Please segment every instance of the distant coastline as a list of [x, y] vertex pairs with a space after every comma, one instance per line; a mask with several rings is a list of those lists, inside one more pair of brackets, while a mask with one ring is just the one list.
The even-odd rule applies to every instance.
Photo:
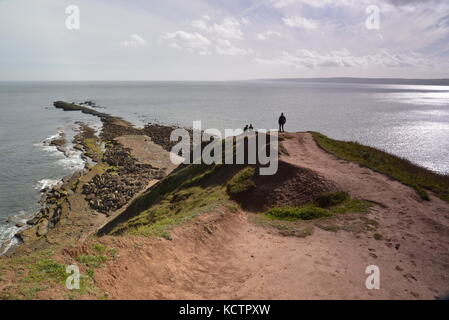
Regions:
[[292, 82], [323, 82], [338, 83], [373, 84], [387, 84], [410, 85], [432, 85], [449, 86], [449, 79], [424, 79], [390, 78], [368, 78], [346, 77], [331, 77], [329, 78], [285, 78], [263, 79], [253, 79], [260, 81], [269, 81]]

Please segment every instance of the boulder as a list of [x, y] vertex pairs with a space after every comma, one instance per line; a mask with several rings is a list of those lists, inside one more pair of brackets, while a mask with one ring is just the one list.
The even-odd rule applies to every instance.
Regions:
[[31, 219], [26, 222], [29, 225], [37, 225], [35, 224], [39, 223], [40, 219], [40, 216], [35, 216], [35, 217]]
[[24, 222], [20, 221], [16, 223], [16, 227], [21, 228], [25, 226], [27, 224]]
[[43, 220], [39, 225], [36, 232], [38, 236], [45, 236], [48, 232], [48, 226], [49, 224], [48, 220]]

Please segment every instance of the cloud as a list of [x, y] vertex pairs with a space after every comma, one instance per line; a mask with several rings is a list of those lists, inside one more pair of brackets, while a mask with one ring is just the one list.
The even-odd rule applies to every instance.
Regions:
[[354, 56], [347, 49], [335, 50], [328, 53], [322, 53], [305, 49], [300, 49], [294, 54], [283, 51], [280, 57], [273, 59], [268, 59], [256, 58], [256, 62], [263, 64], [286, 66], [299, 68], [304, 67], [308, 68], [327, 67], [368, 67], [372, 66], [393, 67], [432, 67], [433, 63], [429, 60], [414, 52], [408, 53], [392, 53], [386, 50], [370, 55]]
[[386, 0], [386, 2], [396, 6], [400, 6], [417, 5], [426, 4], [428, 5], [430, 3], [434, 4], [443, 3], [447, 3], [447, 0]]
[[147, 44], [146, 40], [145, 40], [140, 36], [137, 34], [132, 34], [130, 37], [130, 39], [122, 41], [120, 44], [121, 46], [128, 47], [134, 47], [134, 48], [142, 46], [146, 46]]
[[[354, 5], [354, 4], [362, 2], [363, 1], [358, 0], [354, 1], [355, 0], [271, 0], [273, 7], [280, 9], [290, 7], [294, 5], [300, 5], [304, 4], [315, 8], [322, 8], [326, 6], [333, 5], [331, 6], [346, 5]], [[396, 1], [394, 0], [389, 0], [392, 1]]]
[[[96, 80], [101, 79], [146, 80], [203, 80], [212, 79], [222, 80], [306, 75], [320, 77], [343, 75], [347, 76], [446, 77], [449, 72], [449, 0], [313, 0], [249, 0], [232, 2], [199, 0], [190, 2], [187, 6], [178, 0], [156, 1], [138, 1], [139, 6], [130, 6], [127, 0], [102, 1], [76, 0], [81, 10], [81, 30], [68, 31], [64, 25], [66, 1], [40, 0], [43, 4], [30, 9], [30, 0], [0, 1], [0, 39], [0, 79], [5, 80]], [[380, 9], [380, 30], [366, 30], [366, 4], [378, 5]], [[309, 19], [319, 25], [316, 29], [304, 29]], [[264, 66], [254, 62], [254, 58], [271, 66]], [[305, 18], [298, 23], [294, 16]]]
[[218, 39], [216, 42], [216, 50], [217, 54], [224, 55], [234, 56], [243, 55], [247, 55], [253, 52], [249, 49], [244, 49], [236, 47], [228, 40], [224, 39]]
[[256, 35], [256, 38], [263, 41], [264, 40], [268, 40], [274, 37], [284, 38], [283, 37], [283, 35], [277, 31], [267, 30], [267, 31], [260, 33]]
[[243, 31], [239, 28], [243, 25], [249, 24], [249, 22], [246, 18], [238, 19], [231, 17], [224, 18], [221, 23], [210, 23], [210, 16], [203, 16], [202, 18], [194, 21], [190, 24], [194, 27], [213, 34], [219, 38], [239, 40], [243, 40], [244, 36]]
[[200, 19], [192, 21], [191, 25], [193, 28], [201, 30], [202, 33], [207, 33], [207, 37], [198, 32], [190, 32], [181, 30], [171, 33], [167, 33], [162, 36], [163, 39], [170, 41], [170, 46], [177, 49], [185, 49], [191, 52], [195, 52], [201, 55], [208, 55], [212, 54], [212, 48], [217, 55], [235, 56], [252, 54], [252, 50], [238, 47], [231, 42], [244, 40], [243, 32], [239, 29], [242, 25], [249, 24], [249, 20], [245, 19], [238, 19], [230, 17], [225, 18], [219, 23], [213, 23], [209, 15], [203, 15]]
[[284, 24], [290, 27], [300, 28], [305, 29], [317, 29], [319, 25], [319, 24], [316, 20], [308, 19], [303, 17], [297, 16], [294, 16], [290, 17], [286, 17], [282, 18]]
[[171, 47], [181, 49], [181, 48], [185, 49], [190, 52], [195, 52], [201, 55], [207, 55], [211, 54], [210, 49], [213, 43], [213, 42], [204, 36], [198, 33], [190, 33], [182, 30], [178, 30], [178, 31], [166, 33], [162, 37], [162, 38], [169, 41]]

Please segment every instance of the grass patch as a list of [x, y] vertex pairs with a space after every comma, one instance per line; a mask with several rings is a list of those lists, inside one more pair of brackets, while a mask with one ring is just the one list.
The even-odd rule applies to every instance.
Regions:
[[337, 192], [335, 193], [327, 193], [320, 195], [314, 203], [309, 205], [294, 207], [285, 206], [283, 207], [276, 207], [269, 209], [266, 213], [267, 216], [272, 218], [289, 221], [302, 220], [311, 220], [328, 217], [338, 214], [349, 213], [367, 213], [374, 204], [368, 201], [363, 200], [353, 199], [346, 192]]
[[[171, 240], [169, 232], [171, 229], [188, 221], [200, 214], [208, 211], [226, 202], [224, 188], [222, 187], [215, 187], [207, 188], [193, 187], [188, 189], [179, 191], [169, 195], [166, 198], [127, 222], [128, 233], [133, 235], [144, 236], [151, 236], [162, 237], [166, 239]], [[175, 199], [183, 199], [181, 200], [173, 200]]]
[[379, 234], [380, 233], [375, 233], [374, 235], [374, 239], [380, 241], [384, 239], [383, 235]]
[[256, 186], [252, 178], [256, 174], [256, 169], [252, 167], [247, 167], [240, 171], [228, 182], [227, 187], [227, 191], [229, 195], [233, 196], [248, 191]]
[[113, 248], [108, 247], [98, 243], [94, 243], [91, 247], [95, 254], [90, 255], [86, 254], [80, 255], [76, 257], [76, 260], [84, 265], [89, 269], [103, 267], [104, 263], [111, 259], [115, 259], [117, 256], [117, 250]]
[[345, 192], [336, 192], [332, 193], [325, 193], [320, 195], [315, 201], [316, 205], [322, 208], [327, 208], [341, 204], [346, 201], [350, 198], [349, 194]]
[[190, 165], [179, 169], [159, 182], [153, 189], [137, 198], [130, 206], [126, 212], [121, 215], [121, 221], [114, 221], [98, 234], [110, 234], [114, 235], [127, 234], [139, 236], [147, 236], [164, 237], [171, 229], [188, 221], [200, 214], [229, 203], [229, 197], [226, 192], [226, 185], [228, 170], [220, 170], [223, 165]]
[[395, 156], [374, 148], [362, 145], [356, 142], [350, 142], [334, 140], [322, 134], [316, 132], [312, 132], [313, 137], [319, 146], [326, 151], [346, 160], [354, 162], [386, 175], [407, 185], [415, 189], [418, 195], [424, 200], [428, 201], [430, 198], [426, 190], [431, 190], [436, 196], [449, 203], [449, 176], [438, 174], [416, 165], [405, 159]]
[[311, 220], [320, 218], [324, 217], [328, 217], [332, 215], [328, 210], [311, 205], [307, 206], [301, 207], [277, 207], [269, 209], [266, 213], [269, 216], [284, 220], [292, 221], [297, 220]]
[[52, 281], [61, 283], [64, 282], [67, 277], [66, 270], [66, 266], [59, 263], [52, 259], [43, 259], [38, 261], [34, 264], [31, 264], [27, 267], [29, 268], [28, 279], [34, 282]]
[[115, 235], [128, 234], [142, 236], [153, 236], [160, 237], [174, 227], [192, 219], [199, 214], [225, 203], [229, 200], [224, 186], [220, 183], [215, 182], [211, 183], [210, 178], [215, 176], [222, 165], [190, 165], [179, 169], [159, 182], [153, 189], [137, 198], [121, 216], [119, 221], [114, 221], [98, 233]]
[[[67, 266], [58, 262], [51, 257], [52, 253], [48, 251], [42, 251], [35, 254], [25, 256], [21, 256], [6, 260], [1, 260], [2, 268], [10, 270], [13, 273], [12, 284], [3, 288], [0, 292], [0, 299], [15, 300], [29, 300], [36, 299], [39, 293], [51, 287], [58, 288], [61, 290], [67, 290], [64, 283], [69, 275], [66, 271]], [[87, 293], [94, 292], [95, 288], [92, 278], [87, 275], [81, 275], [80, 280], [80, 289], [71, 291], [70, 294], [76, 296]]]
[[108, 260], [106, 256], [102, 255], [80, 255], [76, 257], [76, 260], [81, 263], [88, 267], [93, 268], [98, 268], [100, 267]]
[[166, 231], [164, 232], [162, 232], [161, 237], [167, 240], [170, 240], [171, 242], [172, 238], [171, 235]]
[[355, 213], [367, 213], [372, 206], [374, 205], [372, 202], [364, 200], [352, 199], [350, 198], [345, 201], [344, 202], [334, 206], [330, 207], [329, 210], [334, 214]]
[[84, 140], [83, 141], [86, 149], [85, 151], [85, 155], [91, 158], [96, 158], [101, 159], [103, 152], [101, 147], [98, 142], [99, 140], [95, 138], [84, 138]]

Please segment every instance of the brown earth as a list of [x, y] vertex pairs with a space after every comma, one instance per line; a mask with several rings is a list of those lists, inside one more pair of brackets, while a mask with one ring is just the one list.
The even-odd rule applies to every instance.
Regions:
[[[372, 201], [378, 204], [364, 217], [379, 224], [374, 237], [373, 232], [326, 231], [313, 224], [314, 233], [307, 237], [282, 236], [278, 230], [258, 222], [258, 215], [239, 210], [235, 212], [225, 209], [215, 210], [179, 227], [172, 232], [172, 240], [125, 236], [117, 237], [103, 237], [98, 241], [118, 249], [118, 258], [96, 271], [95, 280], [98, 287], [114, 299], [433, 299], [449, 294], [449, 204], [433, 196], [430, 203], [422, 201], [412, 189], [383, 175], [353, 163], [341, 160], [325, 152], [317, 146], [311, 135], [307, 133], [289, 133], [283, 144], [289, 155], [283, 155], [282, 160], [302, 170], [311, 170], [316, 174], [340, 189], [348, 191], [353, 197]], [[365, 270], [370, 264], [380, 267], [380, 290], [367, 290], [365, 284], [366, 277]], [[343, 215], [346, 222], [354, 218], [350, 215]]]
[[165, 151], [163, 147], [153, 142], [151, 138], [145, 135], [124, 135], [126, 136], [121, 136], [115, 139], [119, 143], [129, 149], [132, 156], [134, 158], [141, 164], [146, 164], [150, 165], [155, 168], [159, 168], [164, 170], [166, 174], [167, 174], [174, 170], [177, 166], [172, 163], [170, 159], [170, 152]]

